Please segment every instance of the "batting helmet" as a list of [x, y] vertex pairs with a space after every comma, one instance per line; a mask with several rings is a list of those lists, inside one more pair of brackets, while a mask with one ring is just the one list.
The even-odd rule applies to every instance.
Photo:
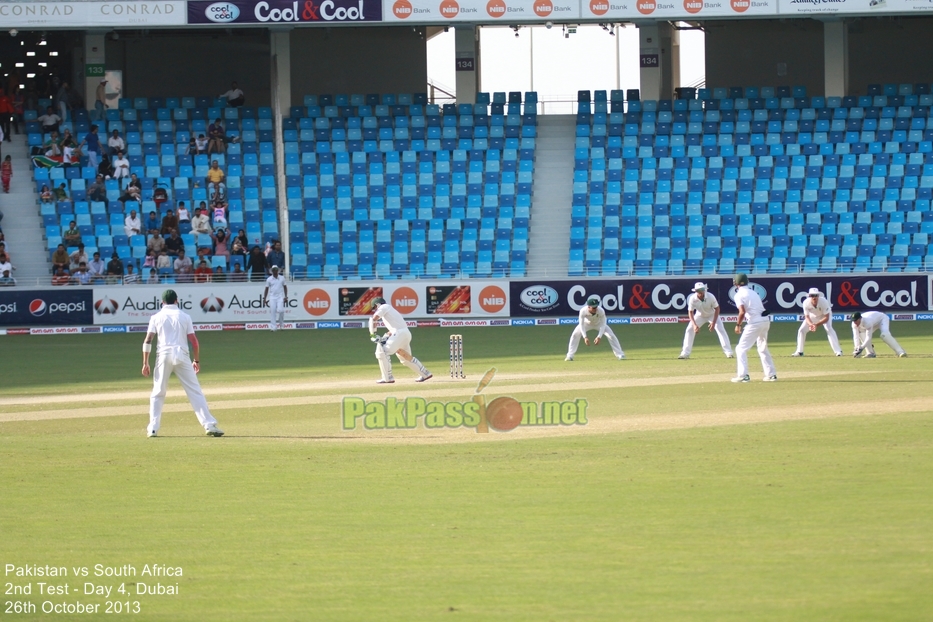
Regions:
[[853, 322], [858, 321], [860, 320], [862, 316], [860, 312], [855, 312], [852, 316], [852, 320]]
[[163, 302], [167, 304], [176, 304], [178, 299], [177, 294], [174, 290], [168, 289], [163, 292], [162, 297]]
[[599, 306], [600, 302], [598, 298], [594, 297], [592, 297], [586, 301], [588, 302], [586, 303], [588, 307], [595, 307]]
[[748, 275], [744, 273], [737, 273], [734, 278], [734, 285], [738, 286], [743, 285], [748, 285], [749, 282]]
[[372, 304], [374, 308], [386, 303], [386, 300], [382, 297], [376, 297], [372, 299]]

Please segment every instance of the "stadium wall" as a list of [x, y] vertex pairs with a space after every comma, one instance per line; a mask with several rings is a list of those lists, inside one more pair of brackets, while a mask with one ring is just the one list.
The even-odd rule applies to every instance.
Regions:
[[933, 30], [933, 18], [923, 17], [908, 18], [862, 19], [853, 20], [849, 26], [849, 93], [854, 94], [865, 94], [868, 84], [903, 83], [916, 84], [930, 81], [933, 74], [933, 39], [930, 35]]

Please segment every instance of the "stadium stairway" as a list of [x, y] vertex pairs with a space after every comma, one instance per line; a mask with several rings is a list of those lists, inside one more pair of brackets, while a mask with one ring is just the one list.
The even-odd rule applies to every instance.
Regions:
[[0, 210], [4, 215], [2, 226], [6, 240], [6, 245], [12, 257], [12, 262], [16, 269], [12, 275], [20, 286], [37, 284], [39, 279], [47, 280], [50, 276], [50, 258], [42, 236], [43, 228], [37, 205], [38, 197], [32, 177], [33, 166], [28, 154], [26, 136], [22, 134], [14, 134], [11, 142], [4, 142], [2, 152], [4, 158], [8, 155], [12, 156], [13, 173], [10, 194], [0, 194]]
[[528, 276], [566, 277], [569, 254], [569, 231], [571, 219], [575, 125], [575, 117], [571, 115], [545, 115], [538, 117], [538, 132], [533, 192], [535, 200], [535, 214], [529, 234], [529, 249]]

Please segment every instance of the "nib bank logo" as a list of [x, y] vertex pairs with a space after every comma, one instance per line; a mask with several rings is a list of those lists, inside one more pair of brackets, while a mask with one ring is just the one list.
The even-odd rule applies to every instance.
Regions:
[[95, 312], [99, 315], [112, 315], [116, 313], [119, 307], [118, 303], [108, 297], [104, 297], [94, 303]]
[[361, 419], [364, 430], [417, 429], [419, 419], [425, 429], [472, 427], [479, 433], [488, 433], [490, 429], [500, 432], [507, 432], [521, 426], [587, 425], [587, 399], [579, 399], [556, 402], [521, 402], [511, 397], [497, 397], [487, 404], [482, 392], [492, 380], [496, 372], [496, 368], [490, 368], [483, 377], [470, 400], [449, 402], [431, 401], [418, 397], [410, 397], [400, 400], [391, 396], [382, 401], [369, 401], [356, 397], [345, 397], [342, 403], [342, 429], [354, 430]]
[[223, 309], [225, 305], [223, 300], [212, 295], [200, 301], [200, 307], [204, 313], [220, 313]]

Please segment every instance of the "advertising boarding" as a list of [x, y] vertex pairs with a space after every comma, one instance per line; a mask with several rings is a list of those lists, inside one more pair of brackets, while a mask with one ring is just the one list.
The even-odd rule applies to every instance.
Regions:
[[189, 24], [225, 25], [244, 24], [281, 24], [300, 25], [378, 22], [382, 20], [382, 0], [235, 0], [215, 2], [197, 0], [188, 2], [187, 19]]
[[69, 326], [93, 324], [92, 307], [93, 298], [91, 289], [22, 290], [6, 289], [0, 291], [0, 326]]
[[[543, 281], [512, 281], [510, 293], [512, 317], [545, 316], [571, 317], [576, 315], [590, 297], [597, 297], [608, 314], [636, 316], [681, 315], [686, 314], [686, 302], [697, 278], [678, 278], [665, 279], [649, 278]], [[929, 281], [926, 275], [896, 275], [881, 274], [868, 276], [838, 275], [751, 276], [749, 285], [761, 295], [765, 308], [773, 314], [798, 313], [810, 287], [818, 287], [830, 302], [837, 313], [871, 310], [923, 312], [931, 310]], [[709, 292], [716, 296], [723, 314], [735, 313], [734, 297], [735, 293], [731, 277], [716, 277], [708, 280]]]
[[5, 28], [24, 28], [57, 27], [77, 28], [101, 26], [124, 27], [181, 26], [186, 24], [186, 2], [174, 0], [158, 1], [142, 0], [123, 2], [0, 2], [0, 23]]

